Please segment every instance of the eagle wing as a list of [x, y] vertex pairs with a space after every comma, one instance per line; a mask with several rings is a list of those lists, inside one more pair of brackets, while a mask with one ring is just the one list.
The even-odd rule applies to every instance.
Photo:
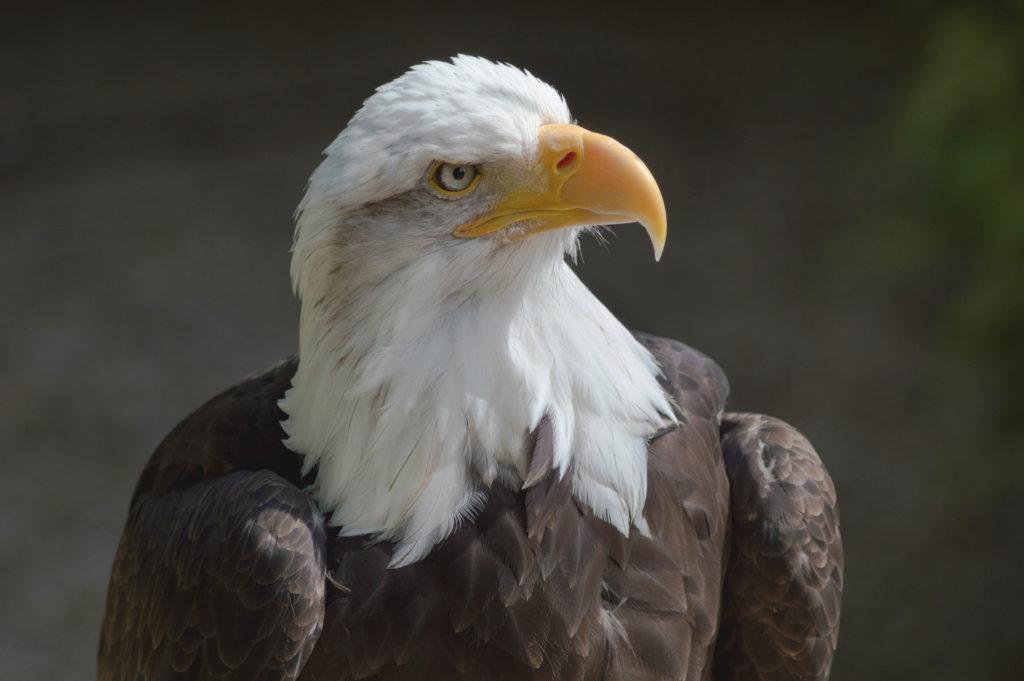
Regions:
[[295, 679], [319, 636], [324, 612], [326, 532], [320, 512], [298, 486], [298, 461], [281, 443], [280, 414], [270, 396], [280, 394], [294, 370], [293, 362], [247, 381], [214, 398], [179, 425], [157, 449], [140, 478], [113, 565], [99, 650], [99, 680], [172, 679]]
[[836, 495], [832, 481], [813, 447], [796, 429], [776, 419], [756, 414], [725, 414], [722, 423], [722, 447], [731, 489], [731, 552], [723, 591], [722, 618], [715, 658], [717, 679], [799, 680], [827, 680], [837, 642], [843, 574], [843, 555]]

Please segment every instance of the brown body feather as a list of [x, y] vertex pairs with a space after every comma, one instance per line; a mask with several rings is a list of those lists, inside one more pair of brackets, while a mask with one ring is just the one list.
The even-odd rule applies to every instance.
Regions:
[[[140, 478], [112, 571], [99, 654], [99, 679], [364, 679], [613, 680], [744, 678], [821, 678], [830, 665], [838, 622], [841, 556], [832, 483], [804, 439], [786, 425], [753, 417], [727, 418], [724, 457], [720, 427], [728, 384], [716, 365], [701, 354], [675, 342], [640, 335], [664, 369], [663, 386], [677, 405], [678, 427], [651, 435], [646, 516], [652, 536], [622, 535], [573, 499], [569, 482], [551, 471], [551, 431], [546, 420], [535, 430], [530, 470], [523, 490], [490, 487], [484, 508], [418, 563], [388, 570], [390, 547], [366, 537], [340, 538], [325, 527], [321, 512], [301, 490], [312, 481], [300, 476], [301, 457], [283, 446], [278, 404], [297, 366], [288, 361], [217, 396], [185, 420], [160, 444]], [[763, 440], [776, 483], [765, 495], [757, 470]]]
[[838, 637], [843, 558], [834, 485], [810, 443], [791, 426], [771, 417], [752, 414], [727, 414], [723, 422], [723, 449], [732, 492], [732, 550], [728, 571], [728, 588], [724, 594], [722, 627], [716, 656], [720, 679], [769, 681], [791, 679], [827, 680]]

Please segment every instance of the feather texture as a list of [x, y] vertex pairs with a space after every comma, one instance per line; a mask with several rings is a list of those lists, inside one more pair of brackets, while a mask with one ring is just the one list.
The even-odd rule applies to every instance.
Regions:
[[835, 490], [831, 480], [811, 444], [794, 428], [776, 419], [754, 414], [728, 414], [723, 423], [724, 458], [732, 485], [732, 546], [718, 658], [721, 679], [779, 679], [827, 680], [838, 637], [840, 599], [843, 583], [843, 555]]

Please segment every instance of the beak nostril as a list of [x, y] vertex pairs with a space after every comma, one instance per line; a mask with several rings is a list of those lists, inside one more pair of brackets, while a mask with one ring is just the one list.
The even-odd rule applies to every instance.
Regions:
[[564, 171], [570, 168], [575, 163], [577, 156], [576, 151], [570, 151], [562, 157], [562, 158], [556, 165], [557, 170]]

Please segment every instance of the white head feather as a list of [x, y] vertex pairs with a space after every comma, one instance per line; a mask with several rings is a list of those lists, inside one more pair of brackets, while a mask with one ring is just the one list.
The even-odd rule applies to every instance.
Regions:
[[292, 263], [292, 279], [302, 302], [299, 369], [283, 402], [288, 446], [305, 455], [306, 470], [319, 466], [314, 495], [344, 535], [371, 533], [398, 543], [391, 564], [402, 565], [419, 559], [478, 507], [489, 484], [520, 485], [526, 472], [529, 435], [547, 414], [555, 429], [555, 467], [572, 475], [575, 496], [626, 534], [631, 522], [644, 530], [642, 512], [646, 496], [646, 437], [671, 419], [671, 408], [657, 381], [658, 369], [650, 355], [570, 271], [563, 254], [575, 252], [578, 228], [538, 233], [511, 243], [495, 235], [457, 240], [452, 228], [485, 210], [491, 198], [484, 190], [469, 200], [446, 201], [429, 190], [426, 177], [435, 162], [526, 164], [536, 155], [538, 130], [543, 124], [572, 122], [563, 98], [547, 84], [512, 66], [461, 55], [450, 62], [423, 63], [375, 91], [328, 149], [299, 207]]

